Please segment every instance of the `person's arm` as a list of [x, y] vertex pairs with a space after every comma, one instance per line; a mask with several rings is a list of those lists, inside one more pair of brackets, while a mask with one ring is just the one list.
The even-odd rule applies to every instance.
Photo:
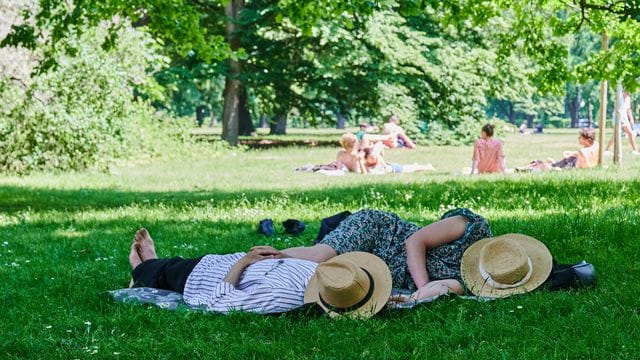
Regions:
[[356, 168], [355, 172], [361, 174], [365, 174], [369, 173], [369, 170], [365, 163], [364, 155], [363, 151], [359, 150], [354, 156], [353, 154], [353, 161], [355, 162], [355, 166]]
[[476, 142], [474, 145], [473, 155], [472, 160], [472, 167], [471, 174], [473, 175], [478, 174], [478, 167], [480, 155], [478, 143]]
[[451, 242], [461, 238], [464, 234], [468, 220], [462, 216], [453, 216], [436, 222], [422, 228], [408, 238], [405, 243], [407, 254], [407, 266], [417, 288], [419, 289], [426, 285], [429, 281], [428, 273], [426, 267], [426, 252], [429, 250]]
[[308, 260], [313, 261], [318, 263], [326, 261], [333, 257], [337, 255], [336, 251], [328, 245], [322, 244], [318, 244], [308, 247], [296, 247], [292, 248], [284, 249], [280, 251], [280, 257], [291, 257], [295, 258]]
[[436, 296], [445, 295], [453, 293], [460, 295], [463, 294], [462, 286], [459, 281], [452, 279], [446, 279], [442, 280], [437, 280], [429, 282], [428, 284], [417, 290], [413, 293], [409, 295], [394, 295], [390, 297], [389, 302], [391, 304], [411, 303], [413, 302], [436, 297]]
[[500, 173], [505, 173], [506, 168], [505, 163], [505, 157], [503, 148], [503, 144], [500, 142], [499, 155], [499, 169]]
[[[278, 260], [272, 265], [268, 264], [260, 268], [253, 270], [252, 275], [252, 282], [239, 290], [240, 275], [245, 271], [251, 271], [249, 266], [264, 259], [271, 258], [275, 255], [267, 255], [278, 251], [272, 251], [270, 247], [266, 246], [259, 250], [252, 250], [235, 264], [228, 273], [226, 277], [213, 288], [201, 295], [190, 299], [190, 305], [204, 305], [208, 310], [225, 313], [233, 311], [248, 311], [262, 314], [273, 313], [279, 313], [292, 310], [303, 305], [304, 289], [304, 284], [300, 282], [299, 286], [281, 285], [281, 280], [277, 279], [278, 275], [272, 280], [267, 276], [270, 270], [283, 264], [285, 260]], [[312, 274], [314, 265], [308, 264], [296, 265], [306, 269], [303, 273]]]
[[340, 150], [337, 155], [336, 160], [336, 166], [339, 170], [347, 166], [346, 165], [343, 160], [343, 153], [345, 153], [341, 150]]
[[255, 246], [248, 253], [234, 264], [223, 280], [225, 282], [235, 287], [237, 287], [243, 272], [250, 265], [261, 260], [275, 258], [281, 252], [269, 246]]

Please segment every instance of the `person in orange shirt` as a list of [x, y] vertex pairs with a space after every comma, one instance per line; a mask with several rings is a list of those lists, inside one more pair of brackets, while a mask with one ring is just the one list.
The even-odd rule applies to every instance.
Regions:
[[505, 159], [502, 142], [493, 137], [494, 131], [494, 125], [490, 124], [486, 124], [482, 127], [481, 136], [476, 142], [474, 146], [472, 169], [472, 174], [493, 173], [505, 173]]

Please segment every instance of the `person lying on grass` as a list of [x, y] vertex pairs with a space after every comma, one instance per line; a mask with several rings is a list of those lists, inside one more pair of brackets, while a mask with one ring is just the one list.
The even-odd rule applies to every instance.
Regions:
[[391, 270], [394, 288], [414, 290], [411, 299], [418, 300], [448, 293], [464, 294], [460, 269], [461, 259], [466, 249], [472, 244], [479, 240], [492, 237], [490, 226], [484, 218], [468, 209], [455, 209], [445, 213], [439, 221], [423, 227], [401, 219], [397, 214], [376, 210], [362, 210], [350, 215], [314, 246], [284, 249], [280, 253], [287, 256], [319, 262], [327, 261], [337, 255], [353, 251], [362, 251], [374, 254], [384, 260]]
[[421, 164], [409, 164], [387, 163], [384, 158], [384, 144], [378, 143], [370, 147], [363, 148], [362, 151], [364, 158], [364, 163], [367, 173], [375, 174], [398, 173], [410, 173], [433, 170], [436, 169], [430, 163], [425, 165]]
[[210, 311], [226, 313], [236, 310], [265, 314], [286, 312], [302, 306], [305, 289], [317, 266], [316, 262], [300, 259], [282, 259], [278, 252], [268, 247], [255, 247], [246, 253], [241, 252], [224, 255], [207, 255], [192, 259], [185, 259], [178, 257], [167, 259], [159, 259], [156, 253], [154, 242], [146, 229], [142, 228], [135, 235], [129, 256], [132, 272], [130, 287], [150, 287], [175, 291], [182, 294], [186, 304], [193, 306], [202, 306]]
[[558, 170], [577, 168], [591, 168], [597, 165], [599, 144], [595, 139], [595, 133], [593, 129], [589, 128], [584, 128], [579, 131], [578, 137], [578, 141], [581, 147], [578, 151], [564, 151], [563, 155], [563, 159], [557, 162], [550, 158], [545, 162], [539, 160], [535, 160], [525, 166], [516, 168], [516, 171], [535, 171]]
[[270, 247], [256, 246], [247, 253], [237, 253], [225, 255], [207, 255], [192, 259], [176, 257], [169, 259], [159, 259], [156, 254], [155, 245], [148, 231], [142, 227], [134, 236], [129, 256], [132, 273], [130, 287], [150, 287], [174, 291], [183, 294], [183, 299], [187, 305], [203, 307], [207, 310], [224, 313], [232, 311], [245, 311], [263, 314], [286, 312], [297, 308], [306, 303], [315, 303], [332, 316], [369, 317], [380, 311], [388, 302], [391, 294], [391, 274], [383, 260], [372, 254], [361, 252], [347, 253], [320, 264], [302, 259], [286, 258], [278, 251]]

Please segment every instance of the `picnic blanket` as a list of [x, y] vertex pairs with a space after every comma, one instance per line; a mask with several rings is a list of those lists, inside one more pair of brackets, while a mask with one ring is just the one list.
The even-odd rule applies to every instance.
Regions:
[[[185, 303], [181, 294], [173, 291], [146, 287], [139, 287], [135, 288], [127, 288], [114, 290], [107, 293], [117, 302], [143, 304], [151, 304], [167, 310], [175, 310], [179, 309], [198, 310], [205, 311], [207, 308], [201, 307], [191, 306]], [[415, 307], [415, 306], [435, 301], [439, 296], [423, 299], [418, 301], [399, 304], [387, 305], [388, 309], [406, 309]], [[411, 291], [402, 289], [392, 289], [392, 295], [406, 295], [411, 293]], [[484, 301], [491, 299], [472, 296], [460, 296], [458, 297]]]
[[341, 176], [347, 174], [349, 171], [346, 167], [338, 168], [336, 162], [330, 162], [332, 163], [317, 165], [309, 164], [296, 168], [295, 171], [303, 172], [318, 173], [330, 176]]

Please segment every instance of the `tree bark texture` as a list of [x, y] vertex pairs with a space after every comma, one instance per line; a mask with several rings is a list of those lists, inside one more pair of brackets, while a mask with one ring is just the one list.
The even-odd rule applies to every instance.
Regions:
[[346, 117], [341, 111], [337, 111], [336, 114], [336, 118], [337, 122], [336, 125], [336, 129], [345, 129], [346, 121]]
[[239, 116], [239, 135], [247, 136], [251, 135], [255, 132], [255, 128], [252, 121], [250, 113], [248, 109], [248, 97], [246, 88], [242, 83], [241, 85], [238, 108]]
[[[242, 71], [242, 63], [237, 59], [230, 58], [228, 61], [229, 69], [225, 82], [223, 118], [222, 121], [223, 126], [222, 139], [227, 141], [230, 145], [235, 146], [238, 144], [238, 137], [241, 112], [239, 108], [242, 103], [240, 97], [243, 86], [239, 78]], [[240, 28], [237, 21], [245, 4], [244, 0], [230, 0], [225, 7], [226, 25], [226, 38], [232, 51], [237, 51], [240, 47], [240, 40], [238, 34]]]
[[273, 135], [286, 135], [287, 117], [286, 113], [282, 115], [278, 115], [276, 118], [276, 121], [270, 123], [270, 134]]

